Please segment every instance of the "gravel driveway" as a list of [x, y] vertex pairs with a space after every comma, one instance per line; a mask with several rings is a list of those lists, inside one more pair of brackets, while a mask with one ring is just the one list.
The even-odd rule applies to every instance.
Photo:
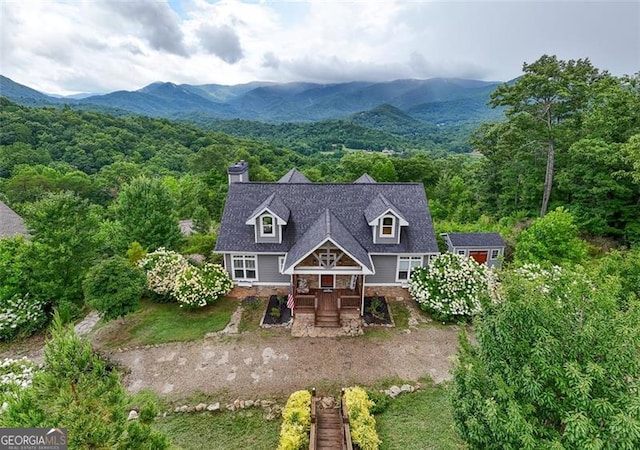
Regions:
[[257, 397], [271, 395], [287, 395], [294, 390], [316, 386], [352, 385], [358, 383], [369, 384], [386, 377], [398, 377], [404, 380], [416, 380], [425, 375], [430, 375], [436, 383], [450, 379], [451, 357], [456, 351], [458, 327], [427, 326], [381, 338], [363, 336], [346, 338], [295, 338], [288, 336], [263, 337], [253, 333], [212, 338], [186, 343], [174, 343], [113, 353], [111, 357], [131, 370], [124, 380], [125, 384], [132, 393], [146, 387], [166, 396], [181, 398], [197, 392], [208, 394], [226, 394], [231, 397]]

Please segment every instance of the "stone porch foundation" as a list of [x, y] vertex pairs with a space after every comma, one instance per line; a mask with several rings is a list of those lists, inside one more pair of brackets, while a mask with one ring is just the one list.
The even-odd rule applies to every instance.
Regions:
[[288, 286], [253, 286], [249, 287], [241, 286], [236, 286], [226, 295], [232, 298], [243, 299], [248, 296], [253, 296], [268, 299], [272, 295], [288, 295], [289, 290]]
[[395, 300], [398, 298], [409, 299], [411, 298], [407, 288], [396, 286], [365, 286], [365, 297], [384, 296], [388, 300]]
[[291, 335], [295, 337], [327, 337], [350, 336], [358, 336], [363, 334], [363, 323], [359, 314], [343, 314], [341, 317], [341, 327], [318, 327], [314, 326], [314, 319], [313, 314], [296, 314], [293, 323], [291, 330]]

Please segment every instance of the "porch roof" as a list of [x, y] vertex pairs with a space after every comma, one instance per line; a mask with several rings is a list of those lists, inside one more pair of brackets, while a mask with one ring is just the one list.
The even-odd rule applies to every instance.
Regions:
[[317, 219], [302, 236], [291, 248], [287, 254], [284, 265], [283, 273], [292, 273], [295, 266], [315, 250], [329, 241], [346, 253], [355, 261], [362, 266], [365, 272], [373, 273], [373, 265], [370, 257], [368, 253], [351, 234], [335, 215], [329, 209], [325, 209], [325, 211], [319, 215]]

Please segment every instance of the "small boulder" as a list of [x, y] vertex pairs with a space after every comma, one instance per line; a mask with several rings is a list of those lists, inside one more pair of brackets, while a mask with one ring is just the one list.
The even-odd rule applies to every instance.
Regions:
[[137, 420], [138, 418], [138, 412], [135, 410], [131, 410], [129, 413], [127, 420], [131, 421], [132, 420]]
[[402, 391], [401, 390], [398, 386], [394, 385], [388, 389], [387, 394], [391, 396], [393, 398], [397, 397]]
[[209, 404], [206, 409], [209, 411], [219, 411], [220, 409], [220, 404], [219, 402], [215, 402], [217, 403]]
[[400, 388], [402, 392], [413, 392], [414, 390], [413, 386], [412, 386], [408, 384], [403, 384]]
[[247, 400], [244, 402], [244, 406], [247, 408], [252, 407], [254, 405], [254, 401], [252, 400]]
[[203, 411], [207, 408], [207, 404], [203, 403], [199, 403], [195, 408], [196, 411]]

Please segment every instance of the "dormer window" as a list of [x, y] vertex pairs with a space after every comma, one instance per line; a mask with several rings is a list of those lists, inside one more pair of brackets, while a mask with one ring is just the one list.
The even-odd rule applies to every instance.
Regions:
[[262, 215], [260, 218], [260, 237], [275, 237], [274, 217], [270, 215]]
[[386, 215], [381, 218], [380, 237], [387, 238], [391, 238], [395, 237], [395, 217], [391, 215]]

